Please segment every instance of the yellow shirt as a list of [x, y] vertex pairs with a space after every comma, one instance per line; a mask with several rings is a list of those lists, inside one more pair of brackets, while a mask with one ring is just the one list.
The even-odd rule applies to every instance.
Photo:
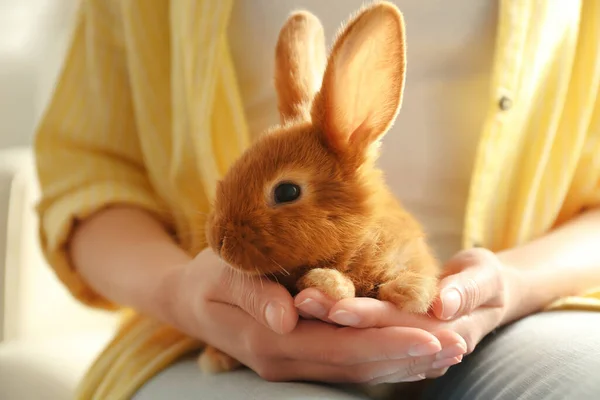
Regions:
[[[151, 211], [178, 234], [182, 246], [193, 255], [205, 246], [202, 211], [207, 211], [217, 179], [250, 142], [227, 41], [226, 29], [233, 0], [88, 0], [83, 2], [70, 50], [52, 100], [38, 129], [35, 147], [42, 198], [39, 204], [40, 236], [45, 255], [58, 276], [78, 299], [95, 307], [118, 308], [92, 290], [70, 265], [65, 246], [75, 222], [112, 203], [128, 203]], [[487, 101], [489, 110], [482, 132], [473, 173], [464, 231], [464, 248], [478, 245], [498, 250], [518, 245], [544, 233], [585, 208], [600, 205], [600, 0], [501, 0], [492, 95]], [[80, 387], [79, 399], [128, 399], [140, 385], [178, 357], [201, 346], [199, 342], [157, 322], [133, 314], [87, 374]], [[551, 307], [600, 309], [600, 290], [561, 300]]]

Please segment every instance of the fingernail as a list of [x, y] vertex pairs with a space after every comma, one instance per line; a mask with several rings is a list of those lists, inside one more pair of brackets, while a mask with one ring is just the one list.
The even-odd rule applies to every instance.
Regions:
[[461, 296], [458, 290], [454, 288], [448, 288], [443, 290], [441, 294], [442, 306], [442, 314], [441, 312], [442, 319], [451, 319], [458, 311], [460, 307], [461, 303]]
[[458, 343], [441, 350], [436, 356], [436, 360], [440, 360], [462, 356], [466, 351], [466, 349], [462, 344]]
[[454, 358], [449, 358], [441, 360], [435, 361], [432, 364], [432, 368], [435, 369], [439, 369], [449, 367], [458, 364], [462, 361], [462, 357], [452, 357]]
[[329, 318], [334, 322], [341, 325], [354, 326], [360, 323], [360, 317], [353, 313], [349, 312], [345, 310], [338, 310], [332, 314]]
[[274, 331], [278, 333], [283, 333], [283, 320], [285, 311], [282, 305], [276, 302], [268, 302], [265, 312], [265, 318], [270, 328]]
[[327, 312], [323, 306], [318, 302], [312, 299], [307, 298], [296, 306], [298, 308], [302, 310], [302, 311], [315, 317], [322, 318], [326, 317]]
[[440, 351], [440, 345], [438, 341], [429, 341], [431, 342], [417, 344], [413, 345], [409, 348], [408, 354], [413, 357], [416, 357], [432, 355]]

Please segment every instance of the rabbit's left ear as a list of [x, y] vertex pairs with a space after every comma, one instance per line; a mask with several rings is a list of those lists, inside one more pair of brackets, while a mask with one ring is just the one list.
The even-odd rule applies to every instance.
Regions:
[[359, 13], [342, 31], [331, 52], [325, 71], [321, 90], [314, 101], [312, 110], [313, 120], [322, 131], [327, 144], [338, 152], [355, 151], [364, 151], [385, 134], [395, 119], [400, 108], [405, 79], [406, 66], [404, 20], [396, 6], [387, 2], [379, 2]]
[[281, 29], [276, 47], [275, 62], [275, 82], [278, 98], [278, 107], [282, 123], [292, 120], [310, 120], [310, 109], [312, 101], [321, 84], [326, 60], [325, 39], [322, 25], [317, 17], [307, 11], [296, 11], [289, 16]]

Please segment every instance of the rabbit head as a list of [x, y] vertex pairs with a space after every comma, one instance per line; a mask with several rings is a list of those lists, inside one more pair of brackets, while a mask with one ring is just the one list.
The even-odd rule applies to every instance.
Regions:
[[333, 261], [356, 247], [369, 232], [368, 228], [373, 222], [373, 216], [382, 206], [381, 193], [387, 191], [381, 172], [375, 166], [379, 143], [394, 121], [400, 108], [405, 78], [405, 42], [403, 17], [395, 6], [386, 2], [379, 2], [361, 10], [340, 31], [327, 58], [323, 29], [318, 19], [306, 11], [295, 12], [287, 20], [281, 30], [275, 52], [275, 83], [281, 122], [257, 139], [230, 168], [218, 185], [214, 206], [207, 224], [207, 240], [214, 251], [231, 266], [252, 274], [286, 274], [298, 268]]

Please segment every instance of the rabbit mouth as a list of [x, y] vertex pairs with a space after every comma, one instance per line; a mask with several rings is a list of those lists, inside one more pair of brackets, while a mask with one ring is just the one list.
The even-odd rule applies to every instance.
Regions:
[[221, 241], [218, 253], [219, 257], [228, 264], [231, 268], [249, 275], [256, 276], [276, 273], [289, 275], [289, 272], [275, 260], [262, 252], [262, 251], [253, 245], [245, 241], [241, 241], [228, 237], [224, 237]]
[[266, 263], [260, 262], [239, 262], [231, 261], [229, 257], [222, 255], [221, 257], [227, 264], [231, 268], [239, 272], [252, 276], [262, 276], [271, 275], [286, 276], [291, 274], [287, 270], [279, 266], [274, 263], [269, 265], [265, 268]]
[[253, 268], [247, 268], [239, 266], [229, 262], [227, 262], [227, 266], [232, 270], [237, 273], [243, 273], [244, 275], [255, 276], [262, 276], [265, 274], [256, 268], [252, 269]]

